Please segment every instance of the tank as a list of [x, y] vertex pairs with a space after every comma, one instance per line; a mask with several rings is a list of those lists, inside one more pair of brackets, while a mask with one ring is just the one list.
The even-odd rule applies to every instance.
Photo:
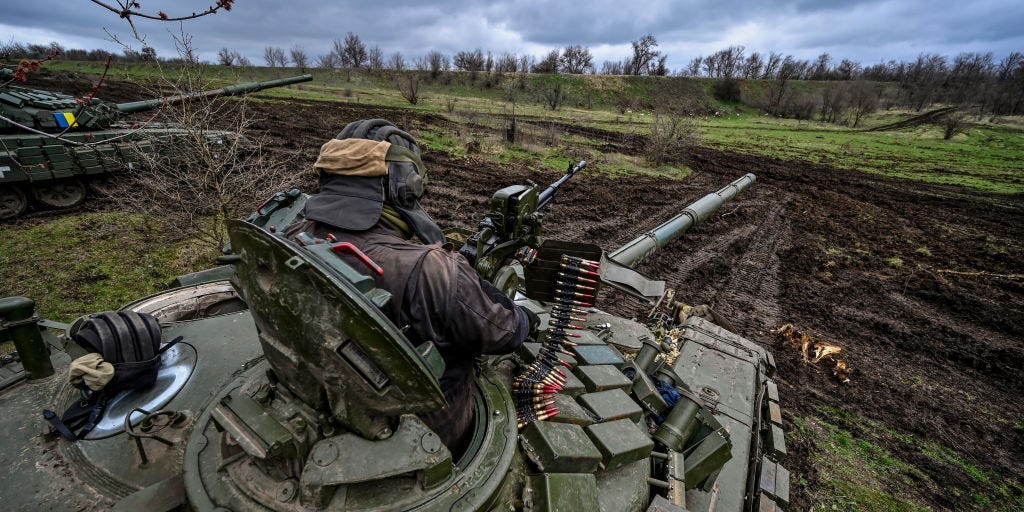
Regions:
[[[7, 510], [288, 511], [511, 511], [644, 511], [648, 512], [781, 510], [789, 500], [789, 474], [780, 461], [786, 453], [773, 356], [759, 345], [704, 318], [687, 314], [664, 284], [632, 269], [648, 255], [714, 214], [720, 205], [755, 182], [755, 176], [749, 174], [689, 205], [659, 227], [608, 253], [592, 244], [543, 238], [541, 211], [567, 177], [547, 188], [518, 184], [497, 191], [478, 230], [445, 233], [480, 273], [542, 319], [539, 332], [512, 355], [480, 357], [473, 386], [476, 420], [472, 441], [462, 453], [453, 453], [416, 415], [446, 405], [438, 381], [445, 363], [431, 342], [413, 345], [379, 308], [392, 298], [373, 283], [377, 266], [350, 244], [312, 238], [284, 239], [281, 228], [300, 218], [307, 196], [295, 190], [274, 195], [246, 220], [231, 221], [229, 265], [178, 278], [178, 286], [122, 307], [159, 318], [163, 340], [184, 339], [162, 355], [156, 385], [115, 396], [86, 438], [68, 442], [51, 432], [40, 410], [63, 410], [80, 397], [67, 380], [67, 365], [84, 351], [68, 339], [83, 320], [68, 325], [40, 320], [30, 298], [0, 298], [0, 328], [7, 339], [0, 375], [0, 428], [4, 433], [0, 485]], [[650, 304], [650, 315], [640, 321], [608, 314], [601, 305], [624, 294]]]
[[[188, 132], [172, 124], [149, 124], [140, 129], [121, 122], [124, 116], [196, 99], [238, 95], [312, 80], [309, 74], [260, 82], [252, 82], [188, 94], [124, 103], [113, 103], [95, 99], [80, 99], [64, 94], [13, 86], [12, 71], [5, 68], [0, 72], [0, 103], [0, 171], [0, 220], [17, 218], [32, 206], [53, 209], [71, 208], [83, 202], [89, 192], [105, 194], [110, 174], [143, 164], [142, 153], [174, 147], [176, 138], [184, 138]], [[231, 140], [239, 135], [225, 131], [209, 131], [204, 135], [212, 142]]]

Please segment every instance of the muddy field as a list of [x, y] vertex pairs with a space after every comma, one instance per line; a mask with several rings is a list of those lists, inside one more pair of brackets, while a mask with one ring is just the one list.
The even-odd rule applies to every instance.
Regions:
[[[895, 180], [815, 165], [754, 157], [702, 148], [693, 155], [691, 176], [680, 182], [651, 177], [611, 178], [594, 173], [579, 176], [564, 187], [546, 220], [549, 237], [595, 242], [608, 250], [653, 227], [691, 201], [750, 171], [758, 175], [758, 183], [723, 209], [721, 215], [646, 262], [640, 270], [667, 280], [685, 302], [713, 304], [749, 337], [772, 348], [779, 365], [778, 381], [789, 430], [794, 416], [814, 416], [827, 407], [850, 411], [900, 432], [941, 442], [984, 469], [1020, 479], [1024, 473], [1024, 409], [1019, 398], [1024, 388], [1024, 197], [994, 195], [956, 187]], [[447, 121], [406, 112], [334, 102], [253, 103], [271, 149], [287, 159], [294, 173], [309, 170], [320, 144], [352, 119], [386, 117], [414, 131], [427, 125], [445, 127]], [[474, 227], [494, 189], [528, 179], [544, 183], [558, 174], [426, 152], [432, 186], [424, 205], [442, 226]], [[928, 475], [917, 487], [895, 482], [886, 491], [945, 510], [978, 505], [967, 496], [954, 496], [947, 489], [973, 487], [965, 472], [923, 455], [916, 444], [893, 441], [886, 448]], [[769, 330], [785, 323], [794, 324], [843, 347], [843, 357], [854, 369], [850, 384], [839, 383], [828, 364], [804, 364], [798, 351], [775, 342]], [[792, 441], [787, 465], [808, 484], [794, 487], [794, 505], [803, 510], [812, 504], [805, 490], [817, 484], [817, 470], [810, 464], [809, 447]], [[625, 315], [643, 314], [638, 305], [607, 295], [598, 305]], [[636, 152], [640, 141], [593, 132], [619, 152]], [[114, 86], [104, 97], [135, 96]]]
[[[724, 214], [645, 263], [641, 270], [667, 280], [687, 303], [710, 303], [731, 318], [746, 335], [773, 348], [779, 364], [779, 385], [789, 417], [815, 415], [824, 406], [847, 410], [900, 431], [935, 440], [1002, 474], [1024, 475], [1024, 409], [1020, 402], [1024, 364], [1024, 198], [997, 196], [954, 187], [905, 182], [801, 163], [757, 158], [704, 148], [697, 151], [691, 163], [694, 173], [682, 182], [649, 177], [618, 178], [582, 174], [565, 187], [546, 219], [549, 237], [596, 242], [608, 250], [657, 225], [688, 203], [748, 172], [758, 174], [758, 184], [724, 209]], [[529, 179], [543, 183], [557, 176], [514, 166], [502, 167], [476, 160], [453, 160], [440, 153], [426, 154], [432, 184], [425, 207], [444, 226], [474, 227], [473, 217], [486, 211], [488, 195], [499, 187]], [[262, 127], [300, 169], [308, 169], [321, 141], [337, 132], [345, 120], [369, 117], [392, 118], [410, 128], [439, 120], [413, 118], [406, 112], [312, 103], [288, 105], [292, 112], [282, 117], [280, 108], [267, 109]], [[839, 345], [854, 371], [850, 384], [839, 384], [828, 365], [808, 365], [792, 347], [775, 345], [769, 329], [791, 322]], [[938, 508], [957, 508], [956, 498], [941, 491], [945, 487], [971, 488], [972, 483], [965, 473], [930, 459], [909, 444], [886, 447], [927, 473], [937, 485], [887, 489], [897, 495], [913, 494]], [[792, 445], [788, 465], [814, 484], [815, 470], [808, 461], [807, 446]], [[607, 295], [599, 305], [624, 315], [643, 315], [639, 306]], [[636, 140], [616, 143], [620, 151], [636, 151]], [[794, 502], [803, 509], [812, 503], [798, 492]], [[618, 136], [599, 134], [613, 142]]]

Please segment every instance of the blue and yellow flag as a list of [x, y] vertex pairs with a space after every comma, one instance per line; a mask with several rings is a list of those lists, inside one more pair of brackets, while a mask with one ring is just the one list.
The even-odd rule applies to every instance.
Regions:
[[74, 127], [72, 128], [78, 127], [77, 122], [73, 113], [69, 112], [54, 112], [53, 115], [59, 127], [63, 128]]

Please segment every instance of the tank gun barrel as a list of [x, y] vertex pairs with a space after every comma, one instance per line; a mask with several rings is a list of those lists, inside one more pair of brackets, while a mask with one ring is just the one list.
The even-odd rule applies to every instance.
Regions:
[[224, 96], [232, 96], [245, 94], [270, 88], [279, 87], [305, 82], [312, 80], [312, 75], [306, 74], [296, 76], [264, 81], [258, 81], [227, 86], [211, 90], [140, 101], [121, 103], [115, 105], [119, 113], [128, 114], [140, 112], [157, 108], [165, 104], [173, 105], [197, 99]]
[[652, 230], [623, 245], [609, 254], [609, 258], [623, 265], [634, 267], [651, 254], [680, 237], [691, 228], [699, 224], [711, 216], [724, 204], [755, 182], [757, 176], [748, 173], [719, 190], [709, 194], [689, 205], [680, 213]]

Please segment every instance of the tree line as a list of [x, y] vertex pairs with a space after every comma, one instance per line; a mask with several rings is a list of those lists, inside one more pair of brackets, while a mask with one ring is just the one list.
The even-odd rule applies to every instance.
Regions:
[[[395, 51], [387, 56], [379, 46], [368, 46], [357, 34], [350, 32], [343, 38], [334, 40], [329, 52], [313, 57], [301, 45], [285, 49], [267, 45], [262, 55], [266, 66], [328, 69], [405, 70], [426, 71], [433, 80], [448, 71], [466, 71], [473, 82], [480, 76], [515, 74], [593, 74], [665, 76], [669, 75], [715, 79], [712, 89], [718, 100], [741, 101], [780, 116], [809, 119], [817, 115], [824, 121], [857, 124], [862, 116], [880, 104], [920, 109], [939, 102], [994, 114], [1024, 114], [1024, 52], [1013, 52], [998, 61], [992, 53], [967, 52], [951, 57], [926, 52], [909, 61], [891, 60], [867, 66], [850, 59], [836, 59], [826, 52], [811, 60], [775, 52], [747, 52], [744, 46], [734, 46], [693, 58], [685, 67], [673, 73], [667, 67], [668, 55], [659, 50], [657, 39], [650, 33], [631, 42], [630, 53], [617, 61], [605, 61], [598, 67], [588, 46], [572, 45], [553, 49], [541, 56], [505, 52], [498, 54], [477, 48], [448, 55], [434, 49], [414, 59]], [[13, 42], [0, 43], [0, 61], [12, 62], [18, 59], [40, 59], [59, 51], [67, 60], [104, 60], [110, 57], [120, 61], [141, 62], [159, 59], [151, 46], [116, 54], [103, 50], [65, 49], [55, 42], [48, 45]], [[217, 53], [217, 64], [227, 66], [252, 66], [250, 59], [227, 46]], [[843, 83], [819, 88], [820, 98], [792, 86], [800, 80]], [[199, 60], [191, 53], [159, 61]], [[742, 86], [740, 82], [755, 80], [768, 84], [761, 88]], [[897, 83], [895, 95], [877, 83]]]

